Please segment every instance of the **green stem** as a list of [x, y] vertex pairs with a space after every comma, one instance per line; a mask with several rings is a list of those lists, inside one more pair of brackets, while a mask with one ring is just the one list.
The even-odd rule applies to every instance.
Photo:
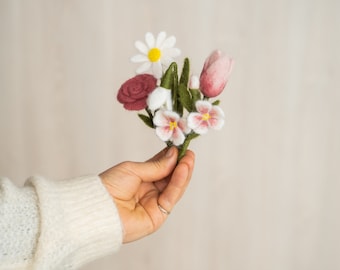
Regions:
[[193, 139], [199, 136], [199, 135], [195, 133], [191, 133], [187, 135], [186, 138], [183, 143], [178, 149], [179, 149], [178, 162], [183, 158], [187, 150], [192, 139]]

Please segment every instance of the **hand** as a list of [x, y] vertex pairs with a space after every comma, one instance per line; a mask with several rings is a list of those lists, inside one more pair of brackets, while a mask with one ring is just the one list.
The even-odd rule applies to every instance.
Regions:
[[182, 196], [191, 178], [193, 170], [195, 157], [193, 152], [188, 150], [182, 159], [177, 163], [178, 149], [175, 147], [165, 149], [146, 162], [131, 162], [127, 161], [119, 164], [104, 172], [100, 176], [104, 185], [112, 197], [118, 209], [123, 226], [124, 231], [123, 242], [130, 242], [136, 240], [156, 231], [164, 222], [168, 215], [159, 208], [159, 205], [169, 213]]

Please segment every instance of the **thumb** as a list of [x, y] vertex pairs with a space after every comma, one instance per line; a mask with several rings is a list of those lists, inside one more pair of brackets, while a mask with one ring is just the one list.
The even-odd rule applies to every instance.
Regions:
[[169, 175], [174, 169], [177, 163], [178, 151], [176, 147], [171, 147], [165, 149], [157, 154], [152, 158], [145, 162], [133, 163], [131, 165], [131, 170], [137, 175], [145, 182], [152, 182], [160, 180]]

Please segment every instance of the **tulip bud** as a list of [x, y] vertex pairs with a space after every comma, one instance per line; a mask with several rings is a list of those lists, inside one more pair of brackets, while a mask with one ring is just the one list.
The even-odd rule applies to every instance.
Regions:
[[220, 51], [215, 49], [211, 54], [206, 60], [200, 76], [200, 88], [202, 93], [207, 97], [215, 97], [219, 95], [223, 90], [229, 78], [234, 63], [233, 59], [229, 57]]

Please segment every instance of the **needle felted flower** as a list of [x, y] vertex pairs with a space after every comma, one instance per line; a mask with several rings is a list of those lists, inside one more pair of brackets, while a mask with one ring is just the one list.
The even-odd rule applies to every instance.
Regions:
[[140, 41], [135, 41], [135, 46], [140, 53], [132, 57], [131, 61], [135, 63], [142, 63], [142, 65], [135, 71], [139, 74], [144, 73], [151, 70], [153, 75], [158, 79], [162, 77], [163, 73], [163, 68], [165, 69], [175, 60], [173, 59], [180, 55], [180, 51], [178, 48], [174, 48], [177, 39], [173, 36], [167, 37], [165, 32], [161, 31], [155, 39], [153, 34], [149, 32], [145, 34], [145, 43]]
[[229, 77], [232, 70], [233, 65], [234, 61], [229, 57], [225, 54], [218, 50], [214, 50], [211, 54], [206, 60], [202, 71], [200, 77], [200, 87], [203, 94], [207, 97], [215, 97], [219, 95], [224, 89]]
[[125, 109], [130, 110], [140, 110], [145, 109], [147, 105], [146, 100], [150, 92], [151, 92], [156, 88], [156, 84], [157, 80], [152, 75], [146, 74], [139, 74], [123, 83], [118, 92], [117, 97], [118, 101], [123, 104]]
[[140, 110], [145, 109], [146, 114], [138, 113], [139, 118], [149, 127], [155, 130], [156, 135], [169, 146], [175, 145], [179, 149], [178, 160], [183, 157], [191, 141], [201, 135], [205, 134], [210, 130], [220, 130], [225, 123], [223, 110], [218, 106], [220, 101], [209, 99], [219, 95], [223, 90], [228, 80], [234, 61], [218, 50], [213, 51], [204, 63], [200, 77], [190, 74], [190, 68], [189, 59], [185, 57], [181, 72], [178, 72], [178, 66], [174, 59], [180, 54], [180, 50], [174, 47], [176, 40], [174, 36], [167, 37], [165, 32], [160, 32], [156, 37], [150, 33], [146, 33], [144, 42], [138, 41], [134, 44], [140, 53], [131, 58], [132, 62], [143, 64], [135, 71], [140, 74], [125, 82], [118, 91], [117, 100], [122, 103], [127, 110]]
[[166, 109], [168, 110], [172, 110], [172, 105], [171, 92], [170, 90], [160, 86], [153, 91], [149, 95], [147, 99], [147, 104], [149, 109], [154, 111], [160, 108], [165, 105]]
[[209, 101], [200, 100], [195, 103], [197, 112], [190, 113], [187, 119], [188, 125], [195, 133], [199, 134], [203, 134], [207, 133], [209, 129], [213, 129], [217, 130], [221, 129], [224, 124], [224, 113], [220, 107], [212, 105]]
[[156, 134], [161, 140], [165, 142], [170, 141], [176, 146], [182, 145], [185, 139], [185, 134], [189, 134], [190, 130], [187, 125], [185, 120], [180, 118], [179, 114], [175, 112], [171, 111], [160, 110], [156, 112], [156, 113], [153, 119], [153, 123], [155, 124], [156, 128]]

